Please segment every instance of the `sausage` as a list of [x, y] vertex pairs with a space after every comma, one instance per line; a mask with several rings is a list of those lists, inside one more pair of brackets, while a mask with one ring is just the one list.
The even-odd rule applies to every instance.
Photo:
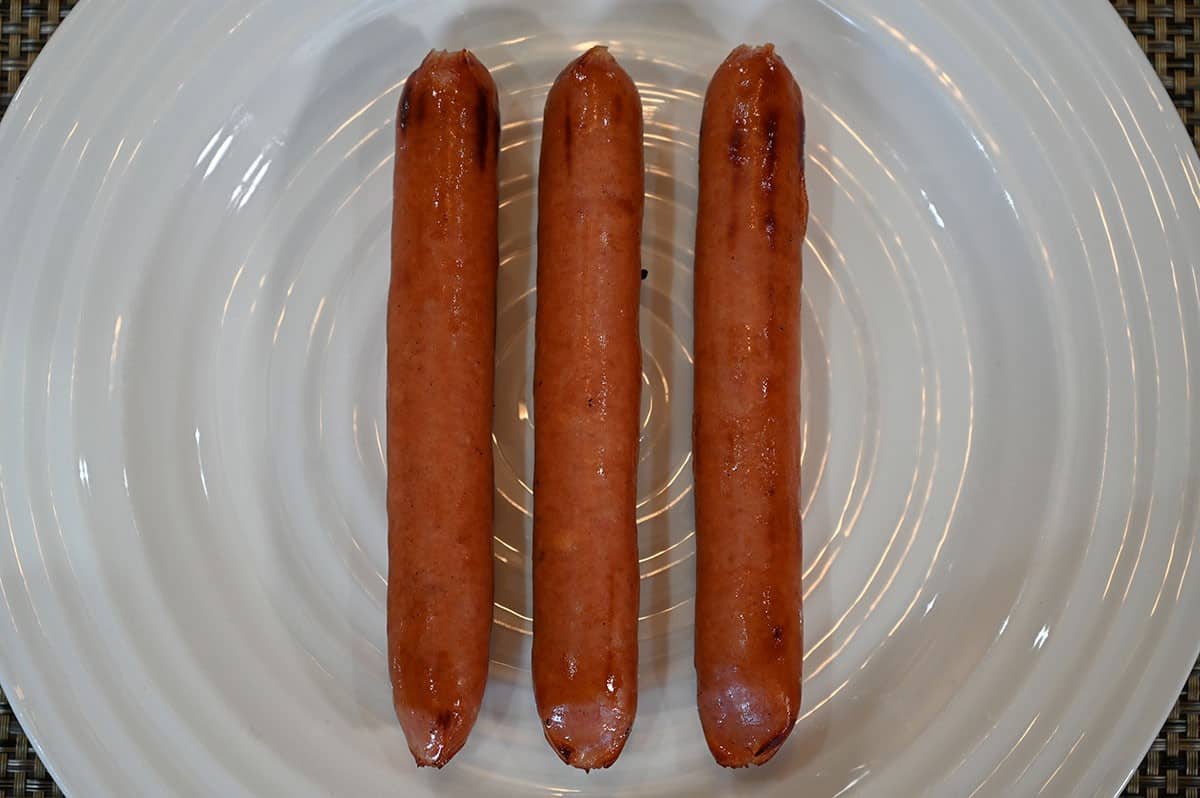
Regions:
[[731, 768], [763, 763], [774, 756], [794, 726], [800, 704], [803, 645], [800, 483], [800, 331], [801, 253], [808, 217], [803, 158], [805, 125], [801, 91], [780, 56], [768, 45], [755, 48], [740, 46], [718, 67], [705, 96], [701, 125], [699, 202], [695, 255], [694, 471], [696, 487], [697, 580], [695, 646], [699, 712], [708, 747], [718, 763]]
[[387, 368], [388, 652], [395, 710], [417, 765], [442, 767], [462, 748], [480, 710], [488, 670], [493, 594], [492, 556], [493, 464], [491, 436], [498, 257], [498, 95], [489, 72], [469, 51], [432, 51], [405, 83], [397, 114], [391, 277], [387, 321]]
[[641, 101], [635, 85], [604, 47], [594, 47], [563, 69], [550, 91], [545, 110], [540, 160], [535, 368], [535, 451], [532, 669], [536, 702], [547, 740], [565, 763], [584, 769], [609, 767], [619, 755], [630, 732], [637, 704], [638, 549], [635, 511], [641, 369], [638, 317], [641, 274], [640, 247], [644, 188]]

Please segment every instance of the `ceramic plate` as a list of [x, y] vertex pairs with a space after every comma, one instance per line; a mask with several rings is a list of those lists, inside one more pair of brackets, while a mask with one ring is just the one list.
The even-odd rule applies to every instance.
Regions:
[[[538, 2], [250, 0], [196, 3], [90, 0], [74, 11], [32, 73], [0, 129], [0, 600], [0, 679], [50, 768], [72, 796], [554, 795], [1113, 796], [1142, 757], [1197, 654], [1199, 377], [1190, 370], [1200, 344], [1200, 168], [1175, 112], [1134, 42], [1105, 1], [895, 3], [888, 0], [585, 2], [555, 8]], [[806, 90], [811, 217], [804, 294], [805, 693], [800, 724], [779, 757], [759, 770], [725, 773], [711, 762], [698, 725], [691, 646], [694, 549], [690, 448], [691, 298], [698, 120], [707, 79], [735, 43], [773, 41]], [[531, 366], [536, 173], [541, 111], [549, 84], [568, 59], [604, 41], [637, 81], [644, 103], [647, 166], [642, 330], [645, 371], [639, 505], [642, 582], [640, 713], [623, 757], [611, 770], [585, 775], [563, 766], [543, 740], [530, 689]], [[384, 342], [394, 110], [405, 77], [430, 47], [471, 47], [493, 71], [502, 94], [501, 255], [495, 454], [497, 470], [493, 663], [484, 709], [467, 748], [444, 772], [417, 772], [392, 713], [385, 655]]]

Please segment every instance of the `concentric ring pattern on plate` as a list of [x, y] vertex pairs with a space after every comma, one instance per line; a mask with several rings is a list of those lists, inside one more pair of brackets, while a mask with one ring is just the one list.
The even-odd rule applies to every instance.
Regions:
[[[1163, 93], [1105, 2], [891, 4], [881, 1], [586, 3], [567, 14], [532, 3], [273, 0], [147, 5], [93, 0], [75, 12], [37, 66], [0, 130], [0, 235], [14, 255], [0, 266], [0, 674], [25, 725], [71, 794], [686, 794], [719, 793], [989, 796], [1114, 794], [1138, 761], [1197, 651], [1185, 608], [1197, 605], [1196, 343], [1200, 338], [1200, 171]], [[698, 117], [708, 75], [737, 42], [774, 40], [806, 89], [812, 217], [806, 255], [803, 362], [807, 648], [803, 721], [772, 765], [752, 772], [722, 773], [708, 760], [695, 711], [691, 653], [694, 536], [690, 462], [692, 250]], [[562, 767], [542, 740], [529, 689], [529, 516], [533, 417], [530, 398], [537, 155], [543, 97], [561, 65], [595, 41], [606, 42], [639, 84], [646, 122], [643, 438], [640, 483], [642, 689], [638, 722], [619, 765], [588, 777]], [[392, 716], [384, 655], [384, 339], [393, 111], [404, 77], [429, 47], [471, 47], [494, 72], [502, 94], [501, 265], [495, 434], [497, 595], [492, 670], [485, 707], [469, 747], [442, 773], [415, 772]]]

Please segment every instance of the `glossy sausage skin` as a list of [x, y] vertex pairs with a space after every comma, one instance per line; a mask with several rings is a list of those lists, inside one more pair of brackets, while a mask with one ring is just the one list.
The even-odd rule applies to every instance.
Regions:
[[595, 47], [567, 66], [553, 85], [546, 103], [540, 164], [535, 378], [534, 601], [533, 677], [536, 700], [547, 740], [566, 763], [584, 769], [609, 767], [619, 755], [633, 724], [637, 699], [638, 554], [635, 510], [641, 377], [639, 332], [640, 246], [644, 186], [641, 101], [633, 82], [604, 48]]
[[397, 120], [391, 278], [387, 324], [387, 505], [389, 522], [388, 651], [395, 710], [418, 766], [442, 767], [462, 748], [480, 710], [488, 669], [493, 594], [492, 557], [493, 461], [491, 437], [498, 244], [497, 231], [499, 114], [496, 87], [486, 69], [471, 53], [432, 51], [404, 85]]
[[706, 740], [717, 763], [731, 768], [764, 763], [776, 753], [795, 724], [801, 699], [802, 633], [800, 470], [800, 351], [801, 255], [808, 214], [803, 165], [804, 121], [801, 92], [781, 58], [769, 46], [736, 48], [716, 72], [706, 94], [701, 127], [699, 208], [696, 242], [695, 305], [695, 398], [694, 431], [697, 532], [696, 662], [699, 711]]

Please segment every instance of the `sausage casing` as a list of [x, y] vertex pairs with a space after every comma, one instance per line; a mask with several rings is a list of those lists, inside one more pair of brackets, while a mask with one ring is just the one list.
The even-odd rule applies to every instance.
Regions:
[[566, 67], [551, 89], [546, 103], [540, 164], [535, 375], [534, 604], [533, 677], [536, 700], [547, 740], [565, 762], [583, 769], [609, 766], [618, 757], [633, 724], [637, 700], [638, 549], [635, 512], [641, 378], [639, 333], [640, 247], [644, 187], [641, 102], [634, 83], [604, 48], [596, 46]]
[[801, 700], [802, 632], [800, 469], [800, 340], [801, 254], [808, 218], [803, 156], [805, 126], [801, 93], [789, 70], [771, 45], [755, 48], [737, 47], [717, 70], [706, 93], [701, 127], [699, 208], [696, 235], [694, 433], [697, 533], [696, 663], [700, 719], [709, 748], [720, 765], [738, 767], [765, 762], [776, 753], [794, 726]]
[[488, 670], [493, 601], [492, 549], [493, 461], [491, 438], [498, 247], [497, 226], [499, 113], [496, 87], [486, 68], [469, 52], [432, 51], [404, 85], [397, 118], [391, 277], [387, 323], [387, 504], [389, 524], [388, 654], [396, 712], [417, 765], [442, 767], [461, 749], [479, 713]]

